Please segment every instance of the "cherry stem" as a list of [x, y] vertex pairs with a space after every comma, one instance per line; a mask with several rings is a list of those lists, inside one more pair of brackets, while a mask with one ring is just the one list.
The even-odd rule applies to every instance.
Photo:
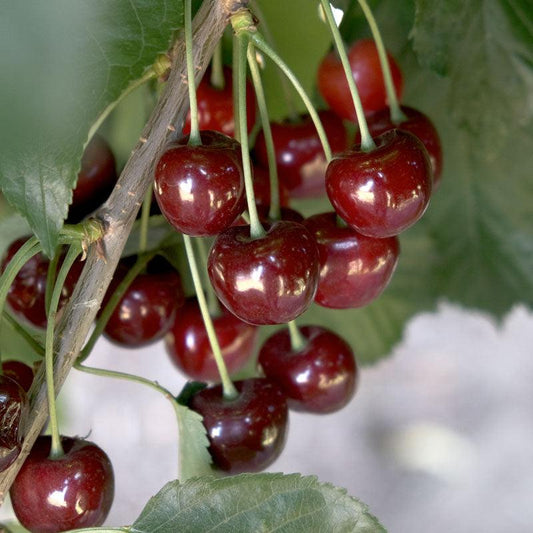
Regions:
[[[0, 315], [2, 315], [9, 290], [20, 269], [25, 265], [27, 261], [42, 250], [42, 248], [36, 237], [34, 235], [24, 243], [14, 255], [6, 267], [3, 273], [0, 277]], [[0, 369], [2, 360], [0, 353]]]
[[192, 279], [200, 309], [210, 344], [221, 380], [223, 389], [223, 395], [225, 399], [230, 400], [234, 399], [239, 395], [229, 376], [212, 321], [203, 290], [200, 276], [190, 236], [184, 234], [183, 238]]
[[320, 0], [326, 17], [327, 22], [334, 40], [335, 46], [342, 64], [353, 101], [354, 106], [361, 136], [361, 149], [366, 152], [374, 150], [376, 146], [370, 134], [360, 97], [355, 82], [345, 47], [340, 33], [334, 18], [329, 0]]
[[279, 220], [281, 217], [279, 191], [279, 184], [274, 143], [270, 125], [268, 111], [259, 68], [253, 43], [248, 44], [247, 56], [261, 119], [267, 152], [269, 170], [270, 188], [270, 203], [269, 218], [273, 220]]
[[220, 316], [221, 310], [219, 302], [212, 285], [211, 285], [207, 271], [207, 267], [208, 255], [206, 249], [206, 242], [201, 238], [193, 239], [196, 244], [197, 251], [200, 258], [200, 262], [202, 266], [202, 274], [204, 290], [206, 297], [210, 317], [215, 317]]
[[147, 248], [148, 238], [148, 233], [150, 213], [152, 198], [153, 188], [149, 187], [146, 192], [143, 202], [141, 213], [140, 225], [139, 244], [139, 253], [141, 254], [145, 252]]
[[46, 280], [45, 295], [45, 311], [47, 316], [50, 308], [51, 298], [55, 281], [59, 259], [60, 254], [58, 248], [54, 256], [51, 260], [48, 267]]
[[251, 39], [259, 50], [260, 50], [272, 59], [293, 85], [304, 103], [317, 131], [327, 162], [332, 159], [332, 153], [327, 136], [317, 112], [311, 100], [294, 74], [278, 54], [270, 47], [259, 33], [247, 30]]
[[[295, 123], [298, 119], [298, 115], [295, 102], [294, 97], [286, 78], [283, 73], [277, 70], [282, 90], [288, 113], [288, 118]], [[269, 27], [266, 22], [266, 19], [256, 0], [251, 0], [252, 10], [259, 20], [264, 36], [273, 48], [275, 48], [275, 41]]]
[[225, 86], [225, 81], [223, 69], [222, 52], [222, 41], [220, 40], [217, 44], [212, 59], [211, 63], [211, 67], [210, 84], [215, 88], [219, 90], [223, 90]]
[[[40, 356], [44, 356], [44, 348], [13, 316], [8, 312], [4, 309], [2, 316], [3, 320], [29, 345], [36, 354]], [[1, 365], [0, 368], [1, 371]]]
[[193, 50], [192, 27], [192, 0], [185, 0], [184, 21], [185, 47], [186, 56], [187, 76], [188, 90], [190, 110], [191, 124], [189, 139], [188, 145], [192, 146], [197, 146], [202, 144], [200, 135], [196, 93], [194, 65]]
[[407, 119], [400, 106], [398, 100], [392, 77], [391, 70], [382, 36], [375, 18], [366, 0], [358, 0], [360, 6], [370, 27], [372, 35], [376, 45], [384, 79], [388, 102], [390, 107], [391, 121], [395, 124], [399, 124]]
[[138, 256], [137, 260], [113, 293], [103, 310], [100, 316], [96, 322], [95, 327], [89, 339], [81, 351], [77, 361], [79, 363], [85, 361], [90, 354], [94, 346], [104, 330], [106, 325], [115, 309], [128, 288], [137, 275], [143, 270], [151, 259], [156, 255], [156, 251], [152, 251]]
[[239, 128], [243, 169], [248, 211], [250, 218], [250, 235], [252, 239], [257, 239], [265, 236], [266, 232], [260, 222], [255, 201], [255, 196], [254, 192], [250, 158], [247, 128], [246, 97], [246, 73], [248, 40], [247, 35], [237, 35], [237, 60], [238, 82], [237, 86], [239, 118], [238, 122]]
[[45, 370], [48, 400], [48, 406], [50, 419], [51, 439], [51, 445], [50, 458], [55, 459], [64, 455], [59, 430], [57, 417], [54, 378], [54, 332], [56, 319], [57, 309], [65, 281], [69, 271], [81, 251], [80, 244], [70, 247], [57, 276], [51, 298], [46, 330], [45, 345]]
[[298, 327], [295, 321], [293, 320], [287, 323], [289, 330], [291, 345], [291, 349], [293, 352], [297, 352], [303, 349], [307, 343], [307, 340]]

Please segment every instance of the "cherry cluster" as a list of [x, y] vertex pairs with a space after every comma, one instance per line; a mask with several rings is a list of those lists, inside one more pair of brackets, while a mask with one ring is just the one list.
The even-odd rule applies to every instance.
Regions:
[[[210, 309], [212, 324], [229, 374], [244, 367], [255, 349], [260, 325], [289, 324], [271, 335], [259, 349], [257, 377], [236, 381], [232, 396], [218, 383], [197, 390], [186, 403], [203, 416], [214, 466], [227, 473], [264, 470], [280, 455], [285, 440], [289, 409], [312, 413], [331, 413], [348, 404], [357, 389], [358, 369], [352, 349], [338, 334], [318, 325], [298, 327], [293, 321], [314, 304], [334, 309], [361, 308], [376, 299], [388, 285], [399, 259], [399, 234], [414, 224], [426, 210], [433, 187], [441, 174], [442, 158], [439, 137], [430, 120], [419, 111], [402, 105], [403, 120], [391, 119], [374, 42], [365, 40], [354, 43], [349, 52], [350, 63], [375, 147], [362, 147], [359, 134], [351, 141], [344, 123], [356, 118], [344, 73], [333, 52], [323, 59], [318, 72], [318, 89], [330, 109], [318, 112], [334, 156], [328, 161], [319, 135], [309, 114], [271, 124], [279, 186], [280, 217], [272, 218], [267, 141], [264, 130], [258, 133], [252, 152], [254, 197], [245, 187], [246, 170], [240, 143], [236, 141], [231, 70], [225, 66], [223, 87], [213, 87], [208, 72], [197, 89], [200, 135], [193, 140], [189, 117], [179, 138], [169, 145], [155, 167], [154, 195], [159, 209], [174, 229], [185, 235], [212, 239], [205, 269], [219, 304]], [[103, 334], [114, 343], [133, 348], [164, 339], [167, 351], [177, 367], [192, 380], [218, 382], [220, 376], [197, 297], [184, 294], [180, 273], [157, 256], [130, 282], [110, 313]], [[32, 531], [56, 531], [102, 524], [113, 498], [113, 472], [108, 457], [95, 444], [79, 439], [63, 437], [64, 458], [50, 458], [50, 438], [40, 436], [10, 491], [19, 521]], [[25, 393], [33, 377], [11, 369], [17, 363], [5, 362], [0, 384], [0, 469], [8, 468], [20, 451], [20, 428], [28, 405]], [[78, 221], [100, 204], [116, 180], [114, 158], [104, 141], [96, 136], [86, 150], [69, 218]], [[40, 329], [47, 325], [46, 289], [50, 263], [38, 253], [21, 268], [6, 297], [12, 314]], [[290, 199], [315, 197], [327, 194], [334, 209], [305, 218], [289, 207]], [[120, 261], [103, 306], [110, 302], [133, 266], [130, 259]], [[69, 298], [83, 265], [77, 261], [66, 279], [59, 305], [60, 310]], [[247, 86], [247, 131], [254, 129], [256, 107], [253, 89]], [[401, 95], [403, 77], [393, 58], [389, 56], [396, 92]], [[25, 241], [14, 241], [3, 258], [3, 269]], [[261, 221], [252, 228], [247, 220], [252, 201]], [[47, 496], [62, 493], [61, 503]], [[84, 511], [78, 514], [78, 504], [83, 501]]]

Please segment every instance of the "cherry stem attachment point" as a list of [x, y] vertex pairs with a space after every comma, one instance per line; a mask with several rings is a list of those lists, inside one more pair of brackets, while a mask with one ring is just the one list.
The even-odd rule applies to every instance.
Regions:
[[335, 46], [342, 64], [353, 101], [354, 106], [361, 136], [361, 149], [366, 152], [374, 150], [376, 146], [370, 134], [360, 97], [355, 82], [345, 47], [340, 33], [334, 18], [331, 6], [328, 0], [320, 0], [329, 27], [334, 40]]
[[54, 380], [54, 332], [58, 305], [65, 281], [69, 271], [81, 251], [81, 246], [78, 244], [70, 247], [63, 262], [58, 274], [51, 297], [46, 330], [45, 345], [45, 368], [51, 435], [51, 443], [50, 458], [54, 459], [63, 456], [64, 452], [62, 447], [57, 418], [55, 389]]
[[305, 337], [301, 332], [294, 320], [287, 323], [289, 331], [291, 344], [291, 349], [293, 352], [297, 352], [303, 349], [307, 343], [307, 339]]
[[184, 23], [185, 45], [187, 73], [188, 93], [189, 97], [191, 124], [189, 139], [189, 146], [197, 146], [202, 144], [199, 129], [198, 110], [197, 105], [193, 50], [192, 27], [192, 0], [185, 0], [184, 8]]
[[209, 311], [204, 293], [202, 288], [202, 284], [190, 236], [184, 234], [183, 237], [187, 258], [198, 302], [206, 330], [215, 361], [219, 372], [222, 384], [224, 398], [228, 400], [234, 399], [238, 396], [238, 392], [230, 378], [224, 361], [220, 347]]
[[256, 239], [263, 237], [266, 233], [260, 222], [255, 201], [252, 172], [249, 151], [248, 134], [247, 130], [246, 95], [246, 77], [248, 38], [246, 34], [237, 34], [237, 64], [238, 82], [237, 86], [238, 102], [238, 121], [244, 177], [248, 211], [250, 218], [250, 234], [251, 238]]
[[281, 218], [278, 175], [274, 143], [270, 125], [268, 111], [259, 68], [253, 43], [248, 43], [247, 56], [261, 119], [267, 152], [269, 170], [270, 186], [270, 204], [269, 217], [273, 220], [278, 220]]
[[390, 108], [391, 120], [394, 124], [399, 124], [407, 118], [401, 109], [398, 100], [392, 77], [391, 70], [381, 33], [373, 13], [366, 0], [358, 0], [360, 6], [364, 14], [370, 28], [378, 53], [385, 85], [388, 103]]

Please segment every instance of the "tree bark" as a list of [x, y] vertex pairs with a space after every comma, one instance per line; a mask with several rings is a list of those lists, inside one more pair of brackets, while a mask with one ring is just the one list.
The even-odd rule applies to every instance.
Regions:
[[[165, 91], [155, 108], [109, 199], [97, 212], [95, 216], [104, 226], [103, 239], [90, 247], [84, 268], [72, 297], [64, 310], [56, 331], [54, 342], [54, 371], [56, 394], [59, 392], [87, 337], [119, 259], [147, 189], [152, 183], [154, 166], [168, 142], [179, 135], [188, 107], [188, 94], [184, 46], [184, 40], [179, 40], [173, 47], [173, 63]], [[227, 0], [205, 0], [193, 21], [194, 59], [198, 82], [204, 72], [228, 22], [229, 14]], [[41, 365], [30, 391], [30, 414], [22, 431], [24, 436], [21, 453], [14, 464], [0, 475], [0, 505], [47, 419], [48, 411], [44, 365]]]

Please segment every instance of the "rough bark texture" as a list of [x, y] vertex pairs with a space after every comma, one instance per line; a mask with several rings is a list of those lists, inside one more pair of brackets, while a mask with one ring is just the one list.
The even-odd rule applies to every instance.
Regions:
[[[166, 88], [129, 159], [111, 196], [98, 212], [96, 217], [104, 223], [105, 233], [101, 243], [90, 247], [83, 272], [72, 297], [57, 327], [54, 347], [55, 353], [54, 375], [57, 395], [86, 339], [118, 261], [146, 192], [153, 180], [153, 168], [167, 143], [176, 136], [175, 132], [180, 131], [188, 106], [188, 91], [186, 81], [186, 67], [183, 41], [178, 41], [174, 48], [174, 62]], [[198, 81], [205, 70], [228, 21], [228, 4], [223, 0], [205, 0], [193, 23], [194, 58]], [[44, 365], [42, 365], [30, 392], [31, 412], [26, 425], [23, 429], [24, 440], [21, 454], [15, 463], [0, 476], [0, 500], [1, 504], [19, 469], [46, 421], [48, 413]]]

